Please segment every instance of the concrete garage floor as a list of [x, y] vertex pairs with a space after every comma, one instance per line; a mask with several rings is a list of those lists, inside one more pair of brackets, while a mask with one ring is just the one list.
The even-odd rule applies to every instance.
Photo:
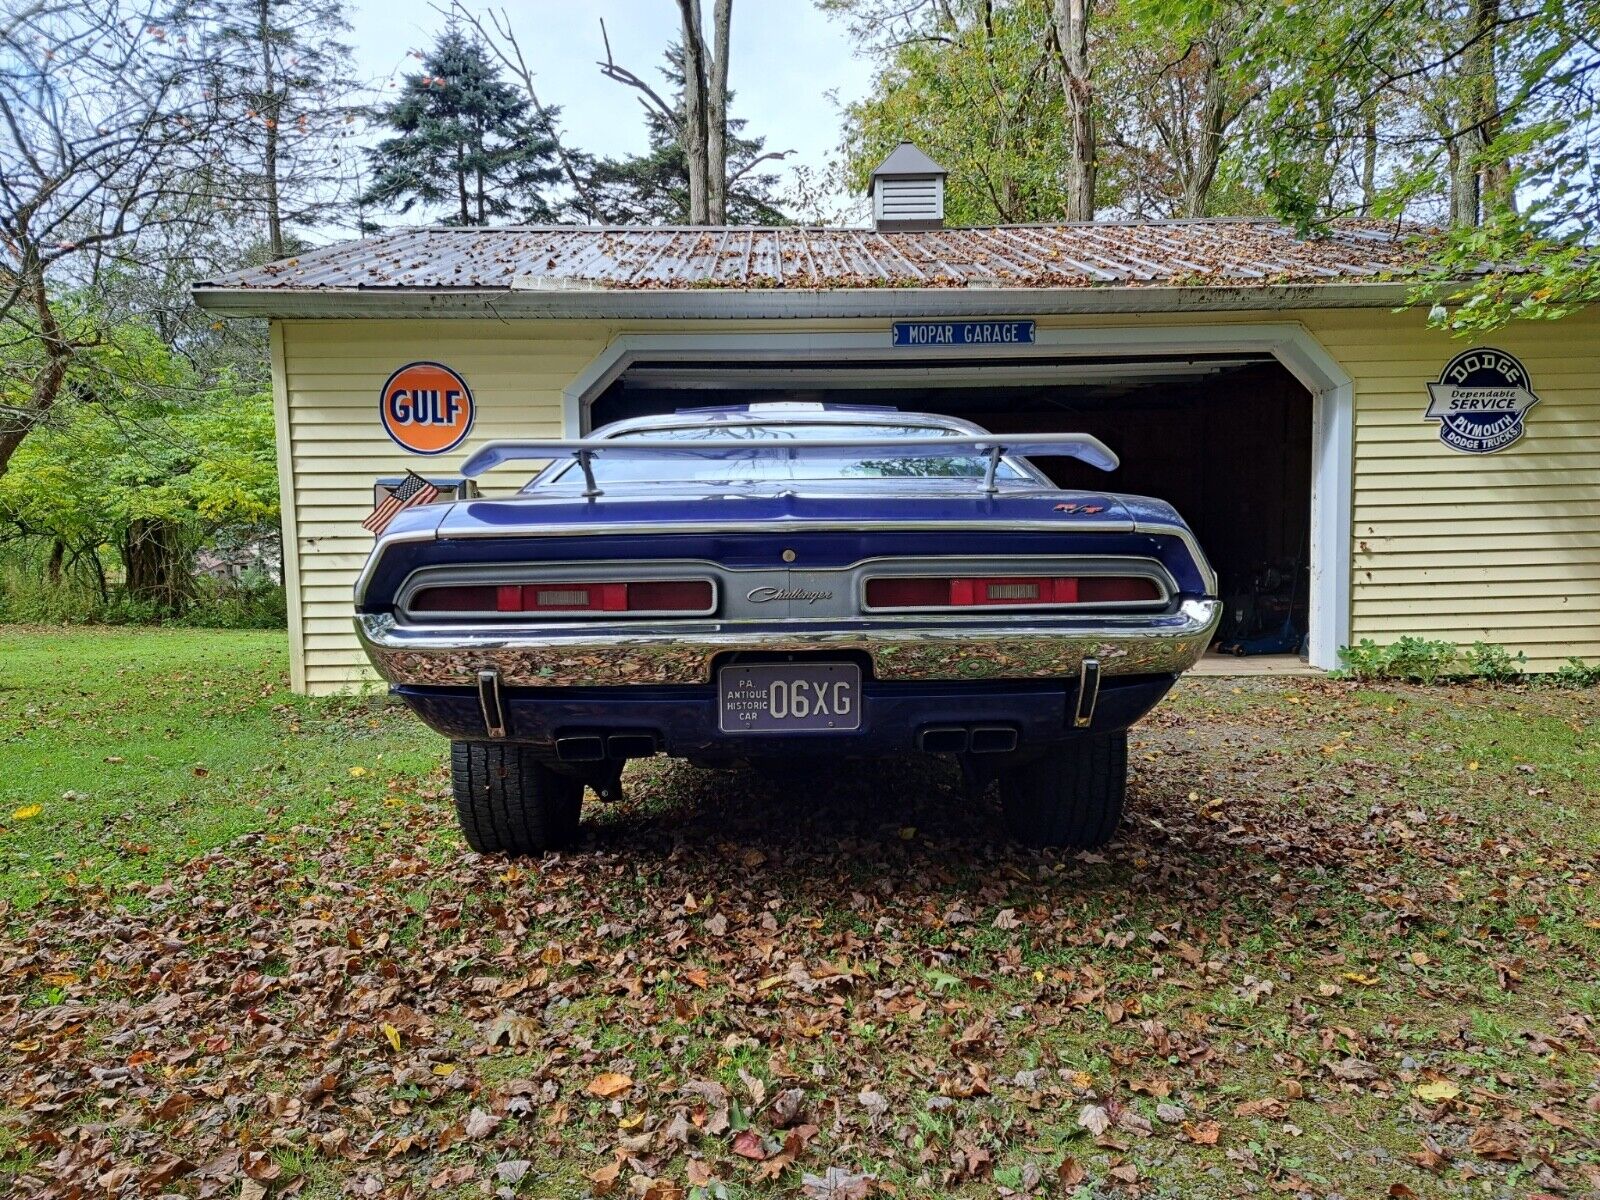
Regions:
[[1316, 676], [1324, 673], [1295, 655], [1261, 655], [1240, 657], [1212, 652], [1205, 655], [1190, 673], [1195, 675], [1221, 677], [1266, 676]]

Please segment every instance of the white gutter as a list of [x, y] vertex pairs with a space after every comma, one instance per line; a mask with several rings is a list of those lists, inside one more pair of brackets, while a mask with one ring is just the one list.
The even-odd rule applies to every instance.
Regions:
[[222, 316], [293, 318], [339, 317], [558, 318], [731, 318], [960, 317], [1005, 313], [1060, 314], [1249, 311], [1325, 308], [1397, 307], [1406, 305], [1416, 284], [1408, 282], [1207, 286], [1120, 286], [1065, 288], [994, 287], [823, 289], [611, 289], [607, 288], [421, 289], [404, 288], [284, 290], [193, 285], [192, 294], [197, 306]]

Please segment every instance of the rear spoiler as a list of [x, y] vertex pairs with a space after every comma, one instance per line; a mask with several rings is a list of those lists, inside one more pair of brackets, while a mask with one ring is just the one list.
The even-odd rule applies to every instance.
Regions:
[[596, 455], [629, 458], [694, 458], [710, 461], [724, 461], [780, 452], [792, 459], [833, 457], [844, 451], [882, 459], [905, 459], [965, 452], [988, 459], [984, 488], [991, 493], [996, 491], [996, 471], [1003, 456], [1075, 458], [1108, 472], [1119, 466], [1118, 456], [1094, 436], [1074, 433], [1044, 433], [909, 437], [794, 439], [711, 437], [693, 440], [669, 440], [644, 437], [490, 441], [470, 455], [459, 469], [463, 476], [473, 479], [500, 465], [513, 461], [575, 459], [586, 478], [585, 496], [601, 495], [593, 476], [592, 461]]

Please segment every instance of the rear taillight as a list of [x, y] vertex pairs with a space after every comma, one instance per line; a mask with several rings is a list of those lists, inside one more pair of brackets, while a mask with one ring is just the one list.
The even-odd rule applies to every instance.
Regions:
[[418, 612], [569, 614], [584, 613], [707, 613], [713, 608], [714, 588], [709, 580], [641, 581], [569, 582], [487, 585], [439, 586], [422, 589], [411, 598], [408, 608]]
[[1093, 576], [981, 577], [877, 577], [866, 580], [865, 603], [873, 610], [1023, 606], [1062, 606], [1122, 603], [1154, 603], [1163, 600], [1163, 593], [1155, 580], [1140, 576]]

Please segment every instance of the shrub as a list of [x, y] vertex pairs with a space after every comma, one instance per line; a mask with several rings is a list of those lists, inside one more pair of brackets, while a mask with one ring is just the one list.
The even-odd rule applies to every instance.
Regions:
[[195, 593], [180, 615], [174, 615], [152, 602], [135, 600], [115, 584], [109, 586], [104, 597], [88, 571], [66, 572], [58, 582], [51, 582], [40, 565], [20, 556], [0, 562], [0, 623], [41, 624], [167, 625], [220, 628], [284, 628], [286, 624], [286, 597], [283, 587], [258, 574], [233, 583], [205, 577], [194, 580]]
[[1563, 688], [1578, 689], [1600, 686], [1600, 661], [1593, 665], [1587, 665], [1580, 657], [1572, 656], [1547, 678], [1552, 685]]
[[1339, 652], [1346, 676], [1361, 680], [1375, 680], [1384, 679], [1431, 683], [1451, 671], [1458, 661], [1457, 647], [1452, 643], [1407, 636], [1385, 646], [1380, 646], [1370, 639], [1363, 639], [1354, 646], [1342, 647]]
[[1471, 676], [1495, 683], [1508, 683], [1517, 681], [1522, 677], [1527, 656], [1521, 651], [1512, 656], [1504, 646], [1478, 641], [1466, 653], [1468, 672]]

